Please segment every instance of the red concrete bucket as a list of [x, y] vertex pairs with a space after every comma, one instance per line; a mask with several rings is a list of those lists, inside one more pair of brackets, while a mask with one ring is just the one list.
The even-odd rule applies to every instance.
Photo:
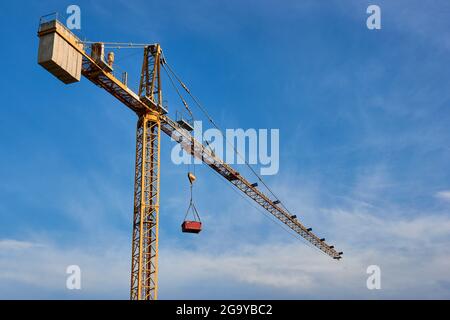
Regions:
[[184, 221], [182, 225], [181, 225], [183, 234], [184, 233], [192, 233], [199, 234], [202, 229], [202, 223], [198, 221]]

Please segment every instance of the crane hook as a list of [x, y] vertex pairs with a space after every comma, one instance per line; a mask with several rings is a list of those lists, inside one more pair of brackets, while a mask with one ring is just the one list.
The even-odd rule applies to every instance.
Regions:
[[196, 177], [193, 173], [189, 172], [188, 173], [188, 178], [190, 182], [191, 185], [193, 185], [194, 181], [195, 183]]

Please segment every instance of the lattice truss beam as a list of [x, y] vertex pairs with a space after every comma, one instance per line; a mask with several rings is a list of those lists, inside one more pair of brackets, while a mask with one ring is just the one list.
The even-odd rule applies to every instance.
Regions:
[[130, 296], [132, 300], [150, 300], [157, 299], [158, 273], [158, 236], [159, 214], [159, 189], [160, 177], [159, 160], [160, 154], [159, 150], [160, 146], [160, 123], [157, 116], [153, 115], [144, 115], [139, 119], [137, 127], [136, 144], [136, 168], [135, 175], [134, 208], [132, 247], [131, 291]]

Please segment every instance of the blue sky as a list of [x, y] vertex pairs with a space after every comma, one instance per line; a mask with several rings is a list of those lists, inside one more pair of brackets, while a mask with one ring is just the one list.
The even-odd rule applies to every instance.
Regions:
[[[227, 186], [226, 182], [204, 166], [198, 166], [195, 198], [206, 229], [198, 236], [186, 236], [179, 231], [188, 202], [187, 167], [173, 165], [169, 155], [174, 144], [165, 136], [162, 141], [160, 236], [160, 298], [285, 298], [289, 299], [336, 298], [450, 298], [450, 145], [450, 91], [450, 4], [446, 1], [431, 1], [424, 7], [422, 1], [344, 1], [104, 1], [21, 1], [0, 3], [3, 73], [0, 81], [3, 97], [0, 120], [0, 298], [128, 299], [136, 115], [86, 80], [66, 87], [37, 64], [37, 26], [40, 16], [76, 4], [81, 7], [82, 29], [77, 33], [83, 40], [160, 43], [172, 65], [223, 128], [280, 128], [280, 172], [266, 179], [285, 205], [305, 223], [345, 252], [345, 258], [338, 264], [283, 231]], [[136, 83], [142, 53], [124, 50], [116, 53], [117, 65], [130, 72], [130, 81]], [[67, 265], [78, 264], [82, 270], [82, 291], [68, 291], [65, 287]], [[367, 5], [378, 4], [382, 11], [382, 30], [372, 32], [366, 28]], [[382, 272], [382, 290], [366, 289], [366, 266], [378, 264]], [[171, 111], [182, 108], [167, 82], [163, 85]]]

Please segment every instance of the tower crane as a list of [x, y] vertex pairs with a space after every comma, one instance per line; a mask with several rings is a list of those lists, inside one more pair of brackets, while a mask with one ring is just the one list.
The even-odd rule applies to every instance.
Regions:
[[[160, 196], [160, 140], [161, 132], [169, 136], [183, 148], [190, 155], [199, 159], [245, 195], [269, 213], [291, 231], [305, 239], [324, 253], [337, 260], [341, 259], [343, 254], [313, 233], [311, 228], [307, 228], [276, 199], [272, 199], [258, 188], [257, 183], [252, 183], [213, 152], [207, 145], [197, 141], [183, 122], [171, 119], [163, 103], [161, 76], [161, 70], [168, 65], [159, 44], [144, 44], [140, 45], [124, 44], [115, 44], [123, 46], [138, 47], [143, 49], [144, 55], [138, 92], [136, 93], [128, 87], [126, 78], [118, 79], [113, 73], [114, 54], [109, 54], [106, 62], [104, 58], [105, 43], [97, 42], [83, 42], [53, 15], [41, 17], [37, 36], [40, 37], [38, 63], [66, 84], [79, 81], [81, 75], [113, 96], [137, 115], [135, 176], [134, 177], [134, 198], [130, 296], [131, 300], [152, 300], [158, 298], [158, 239]], [[181, 86], [190, 94], [188, 87], [181, 82]], [[89, 45], [91, 49], [89, 54], [86, 49]]]

